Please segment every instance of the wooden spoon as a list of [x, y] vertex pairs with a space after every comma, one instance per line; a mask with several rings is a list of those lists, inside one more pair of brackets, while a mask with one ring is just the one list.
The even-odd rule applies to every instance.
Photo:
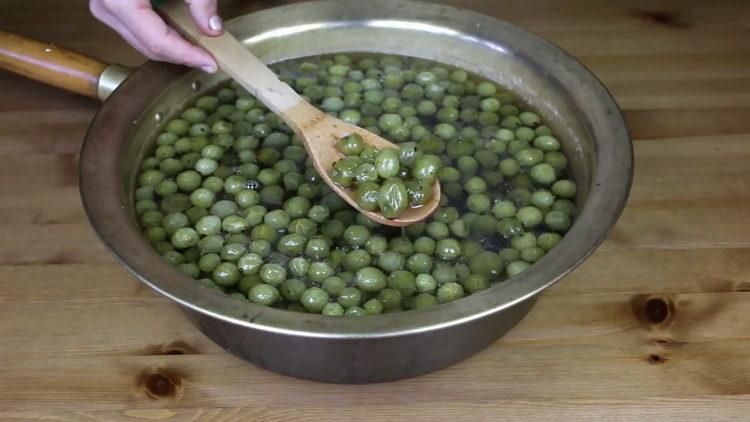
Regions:
[[397, 218], [389, 219], [378, 213], [364, 210], [359, 207], [355, 198], [356, 190], [342, 187], [335, 183], [330, 176], [333, 164], [343, 156], [335, 146], [337, 139], [356, 133], [363, 137], [365, 143], [380, 148], [398, 148], [395, 144], [366, 130], [328, 115], [307, 102], [288, 85], [278, 79], [277, 75], [258, 59], [233, 36], [227, 31], [216, 37], [204, 35], [196, 25], [184, 0], [165, 1], [159, 8], [167, 21], [188, 38], [211, 53], [222, 70], [279, 116], [300, 136], [308, 153], [311, 157], [315, 167], [323, 179], [333, 190], [361, 213], [381, 224], [400, 227], [420, 222], [428, 218], [437, 208], [439, 204], [441, 192], [439, 182], [434, 182], [432, 198], [423, 206], [416, 208], [408, 208]]

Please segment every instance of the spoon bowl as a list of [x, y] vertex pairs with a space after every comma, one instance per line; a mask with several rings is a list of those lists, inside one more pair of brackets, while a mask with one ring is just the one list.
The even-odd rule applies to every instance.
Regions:
[[360, 135], [366, 144], [380, 149], [393, 148], [398, 148], [397, 145], [364, 129], [328, 115], [308, 103], [304, 103], [288, 112], [297, 122], [304, 122], [299, 132], [303, 140], [305, 147], [312, 159], [315, 167], [325, 182], [341, 196], [345, 201], [372, 220], [382, 224], [398, 227], [402, 227], [417, 223], [426, 219], [438, 208], [441, 191], [438, 181], [433, 184], [431, 198], [423, 205], [416, 208], [407, 208], [397, 218], [389, 219], [379, 213], [360, 209], [356, 196], [356, 189], [343, 187], [335, 182], [332, 178], [330, 172], [333, 166], [344, 155], [336, 149], [335, 140], [354, 134]]

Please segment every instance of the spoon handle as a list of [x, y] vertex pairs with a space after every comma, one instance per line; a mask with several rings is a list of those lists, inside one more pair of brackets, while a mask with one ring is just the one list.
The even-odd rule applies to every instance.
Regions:
[[[220, 36], [208, 36], [202, 33], [195, 23], [185, 2], [180, 0], [170, 0], [162, 3], [159, 8], [166, 20], [185, 37], [208, 51], [214, 58], [221, 69], [275, 113], [280, 115], [284, 120], [293, 125], [299, 125], [299, 118], [308, 112], [307, 108], [313, 108], [287, 84], [279, 80], [278, 76], [256, 57], [230, 33], [225, 30]], [[300, 127], [293, 127], [296, 131]]]

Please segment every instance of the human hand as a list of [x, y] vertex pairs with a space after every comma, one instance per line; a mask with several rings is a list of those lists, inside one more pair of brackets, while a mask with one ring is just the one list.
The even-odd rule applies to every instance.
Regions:
[[[164, 61], [199, 68], [208, 73], [214, 73], [217, 69], [217, 64], [211, 55], [201, 48], [190, 43], [183, 38], [172, 28], [163, 21], [153, 9], [149, 0], [90, 0], [89, 5], [90, 11], [96, 18], [116, 31], [131, 45], [151, 60]], [[222, 33], [222, 20], [217, 14], [217, 0], [185, 0], [188, 4], [193, 17], [201, 31], [205, 34], [215, 36]]]

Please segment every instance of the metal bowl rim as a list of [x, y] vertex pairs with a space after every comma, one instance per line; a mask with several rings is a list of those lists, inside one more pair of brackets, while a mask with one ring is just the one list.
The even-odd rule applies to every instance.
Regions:
[[[497, 286], [457, 301], [426, 310], [382, 315], [365, 319], [341, 318], [295, 313], [232, 300], [222, 295], [203, 288], [171, 267], [154, 251], [136, 253], [124, 238], [125, 234], [134, 235], [128, 225], [133, 219], [121, 204], [117, 189], [103, 190], [97, 180], [119, 178], [118, 158], [99, 155], [102, 143], [122, 146], [128, 141], [125, 128], [115, 134], [109, 123], [116, 112], [139, 117], [143, 109], [134, 108], [128, 98], [138, 92], [141, 106], [156, 98], [167, 83], [187, 70], [172, 65], [148, 62], [134, 72], [105, 103], [92, 122], [81, 151], [80, 180], [81, 198], [88, 217], [97, 235], [121, 264], [142, 281], [164, 295], [193, 310], [236, 325], [271, 332], [310, 337], [357, 339], [415, 334], [465, 323], [493, 314], [538, 294], [566, 275], [588, 257], [605, 238], [622, 213], [632, 183], [633, 163], [632, 145], [619, 107], [601, 82], [576, 59], [550, 43], [506, 22], [473, 12], [440, 5], [398, 0], [379, 1], [382, 11], [393, 7], [411, 16], [410, 21], [435, 22], [434, 17], [450, 13], [450, 24], [440, 20], [441, 25], [482, 38], [476, 31], [495, 26], [521, 37], [537, 52], [536, 56], [544, 63], [545, 52], [555, 57], [582, 82], [582, 90], [592, 90], [602, 113], [606, 112], [607, 127], [593, 128], [602, 133], [618, 133], [608, 138], [609, 142], [596, 143], [596, 161], [591, 190], [578, 219], [558, 247], [541, 261], [519, 275]], [[340, 11], [355, 2], [347, 0], [324, 0], [276, 7], [251, 14], [259, 17], [296, 10], [300, 12], [324, 7]], [[151, 269], [159, 269], [164, 276], [158, 282], [147, 276]], [[226, 22], [229, 29], [250, 14], [244, 15]], [[555, 274], [551, 277], [540, 277], [544, 269]], [[603, 209], [612, 211], [604, 216], [597, 211]], [[359, 19], [378, 20], [376, 16]], [[91, 165], [96, 160], [108, 162]]]

